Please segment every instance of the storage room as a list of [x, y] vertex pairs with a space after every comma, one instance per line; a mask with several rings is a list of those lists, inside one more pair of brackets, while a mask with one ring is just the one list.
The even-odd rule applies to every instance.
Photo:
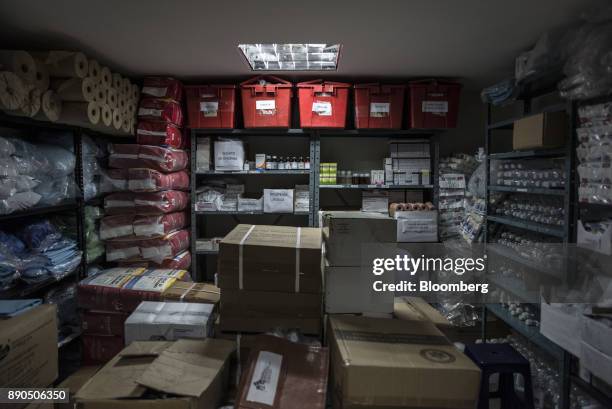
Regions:
[[206, 0], [159, 1], [23, 0], [0, 2], [0, 409], [612, 409], [612, 5], [607, 0], [269, 1], [214, 2]]

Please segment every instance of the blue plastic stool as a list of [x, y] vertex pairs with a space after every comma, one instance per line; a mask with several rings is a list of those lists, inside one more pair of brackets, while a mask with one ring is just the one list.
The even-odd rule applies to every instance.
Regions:
[[[481, 344], [468, 344], [465, 349], [465, 354], [472, 359], [481, 370], [482, 375], [477, 409], [489, 409], [489, 398], [501, 398], [501, 409], [534, 409], [532, 383], [529, 362], [509, 344], [499, 344], [483, 343]], [[514, 374], [522, 374], [524, 381], [524, 399], [521, 399], [514, 389]], [[497, 392], [489, 392], [489, 377], [495, 373], [499, 373], [499, 385]]]

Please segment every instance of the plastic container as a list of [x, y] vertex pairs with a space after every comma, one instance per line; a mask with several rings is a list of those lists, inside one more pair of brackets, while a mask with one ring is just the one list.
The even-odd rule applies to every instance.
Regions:
[[235, 128], [235, 111], [236, 89], [235, 85], [205, 85], [201, 86], [184, 86], [187, 99], [188, 123], [190, 128], [213, 128], [218, 129], [231, 128]]
[[314, 80], [312, 81], [302, 82], [297, 85], [299, 98], [300, 124], [302, 128], [344, 128], [346, 124], [346, 120], [348, 99], [348, 95], [350, 84], [335, 82], [326, 82], [322, 80]]
[[244, 128], [290, 128], [291, 110], [292, 83], [273, 76], [257, 76], [240, 84], [241, 91], [244, 122]]
[[372, 83], [368, 84], [358, 84], [354, 86], [355, 104], [355, 127], [358, 129], [401, 129], [402, 125], [402, 118], [404, 110], [404, 105], [405, 85], [381, 85], [377, 83]]
[[431, 80], [409, 82], [410, 96], [410, 127], [414, 128], [424, 129], [457, 128], [457, 123], [461, 84], [452, 82]]

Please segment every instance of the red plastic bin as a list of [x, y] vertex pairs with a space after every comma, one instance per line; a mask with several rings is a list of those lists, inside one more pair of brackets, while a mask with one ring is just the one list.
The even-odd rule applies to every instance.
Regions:
[[358, 84], [354, 86], [355, 98], [355, 127], [358, 129], [401, 129], [404, 103], [405, 85], [381, 85], [377, 83], [371, 83], [369, 84]]
[[184, 86], [187, 99], [188, 122], [190, 128], [235, 128], [235, 106], [236, 94], [235, 85], [204, 85], [202, 86]]
[[302, 128], [344, 128], [346, 124], [347, 107], [350, 84], [335, 82], [328, 82], [321, 80], [313, 80], [297, 84], [299, 100], [300, 120], [300, 124]]
[[409, 83], [410, 93], [410, 128], [430, 129], [435, 128], [456, 128], [457, 124], [461, 84], [453, 82], [430, 80], [414, 81]]
[[292, 83], [274, 76], [257, 76], [240, 84], [243, 110], [244, 124], [244, 128], [290, 128], [291, 110]]

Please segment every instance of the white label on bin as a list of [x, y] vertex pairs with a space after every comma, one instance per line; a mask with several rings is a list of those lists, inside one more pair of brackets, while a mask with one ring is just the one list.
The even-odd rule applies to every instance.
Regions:
[[164, 131], [156, 131], [141, 129], [137, 129], [137, 135], [159, 136], [166, 136], [166, 132]]
[[275, 110], [275, 100], [257, 100], [256, 103], [256, 110]]
[[218, 108], [219, 104], [218, 101], [206, 101], [200, 103], [200, 110], [204, 115], [206, 117], [217, 117], [218, 113]]
[[370, 116], [373, 117], [385, 117], [389, 116], [390, 110], [390, 103], [374, 102], [375, 103], [370, 103]]
[[332, 106], [331, 102], [314, 101], [312, 105], [312, 112], [313, 112], [320, 116], [332, 116]]
[[166, 95], [167, 91], [167, 87], [143, 87], [141, 93], [147, 95], [149, 95], [157, 97], [162, 97]]
[[282, 355], [266, 351], [260, 351], [258, 355], [254, 370], [249, 383], [249, 387], [246, 400], [251, 402], [255, 402], [270, 406], [274, 405], [279, 380], [282, 361]]
[[152, 109], [144, 108], [140, 108], [138, 112], [138, 116], [149, 116], [160, 117], [162, 112], [162, 110], [158, 109]]
[[448, 101], [423, 101], [422, 104], [422, 112], [437, 113], [447, 113], [448, 111]]

